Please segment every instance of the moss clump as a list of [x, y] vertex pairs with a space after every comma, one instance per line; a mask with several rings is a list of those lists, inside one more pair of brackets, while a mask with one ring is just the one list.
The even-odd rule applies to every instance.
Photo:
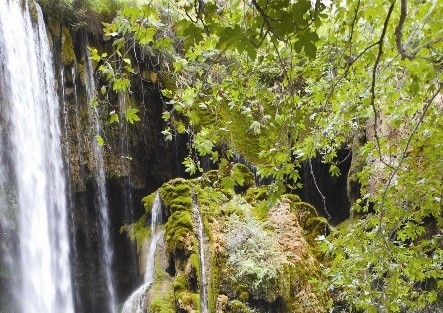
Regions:
[[188, 290], [189, 286], [188, 281], [186, 274], [182, 273], [176, 277], [173, 283], [173, 289], [176, 294], [181, 292], [184, 291]]
[[220, 175], [218, 170], [211, 170], [209, 171], [204, 173], [201, 177], [201, 186], [203, 187], [207, 187], [220, 188]]
[[149, 312], [152, 313], [174, 313], [176, 312], [174, 303], [175, 301], [174, 295], [172, 291], [170, 290], [165, 291], [167, 292], [157, 293], [156, 292], [156, 296], [151, 299], [149, 308], [150, 308]]
[[166, 225], [166, 235], [167, 251], [177, 256], [186, 257], [190, 255], [193, 249], [194, 233], [194, 228], [191, 216], [188, 211], [176, 211], [170, 216]]
[[63, 27], [62, 30], [62, 34], [61, 41], [62, 45], [61, 58], [62, 64], [67, 65], [71, 65], [76, 63], [76, 59], [74, 50], [73, 41], [72, 37], [67, 28]]
[[267, 198], [267, 194], [268, 190], [266, 186], [261, 186], [259, 187], [253, 188], [249, 188], [246, 193], [244, 197], [247, 202], [253, 204], [253, 205], [259, 203]]
[[162, 199], [167, 209], [172, 213], [179, 211], [186, 210], [190, 210], [192, 205], [191, 190], [189, 182], [183, 179], [175, 179], [164, 185], [160, 188], [159, 192]]
[[142, 248], [143, 243], [145, 240], [150, 238], [150, 227], [148, 221], [147, 223], [148, 218], [147, 214], [144, 214], [138, 221], [131, 225], [125, 225], [120, 228], [120, 233], [126, 232], [131, 241], [135, 242], [137, 247], [137, 251], [140, 252]]
[[306, 230], [308, 220], [312, 218], [318, 217], [318, 214], [315, 208], [311, 205], [305, 202], [300, 202], [302, 201], [295, 202], [291, 201], [290, 203], [292, 212], [296, 214], [301, 227]]
[[181, 309], [179, 312], [196, 312], [200, 311], [200, 296], [199, 294], [185, 291], [177, 293], [176, 296], [176, 301], [177, 307]]
[[227, 306], [227, 313], [251, 313], [252, 311], [248, 306], [241, 301], [239, 300], [233, 300], [229, 302]]
[[146, 212], [150, 212], [154, 203], [157, 192], [154, 192], [149, 195], [142, 198], [142, 203], [144, 207]]
[[201, 281], [200, 268], [200, 262], [199, 257], [196, 253], [192, 253], [189, 258], [188, 260], [188, 264], [186, 272], [189, 277], [193, 277], [197, 278], [197, 281]]
[[308, 234], [307, 235], [307, 240], [311, 245], [315, 245], [315, 240], [318, 236], [322, 235], [326, 236], [329, 235], [330, 231], [330, 227], [326, 219], [322, 217], [313, 217], [308, 219], [305, 228]]

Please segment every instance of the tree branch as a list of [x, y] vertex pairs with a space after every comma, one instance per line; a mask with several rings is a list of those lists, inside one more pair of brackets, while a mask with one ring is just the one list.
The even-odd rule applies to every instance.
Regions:
[[411, 145], [413, 135], [415, 134], [422, 123], [427, 112], [430, 106], [434, 100], [443, 88], [443, 83], [439, 83], [437, 89], [432, 95], [426, 102], [422, 112], [414, 128], [409, 136], [408, 140], [396, 167], [389, 177], [388, 181], [384, 190], [381, 202], [380, 212], [383, 217], [384, 210], [384, 206], [387, 194], [388, 189], [401, 166], [406, 156], [409, 149], [410, 143]]
[[396, 42], [397, 49], [403, 59], [413, 59], [415, 56], [417, 52], [411, 54], [407, 52], [405, 47], [402, 43], [403, 29], [404, 25], [407, 15], [407, 0], [400, 0], [400, 16], [398, 24], [395, 30]]
[[382, 163], [388, 165], [382, 160], [382, 156], [380, 142], [378, 133], [377, 128], [379, 117], [375, 103], [375, 90], [377, 70], [383, 53], [383, 45], [387, 30], [389, 22], [395, 3], [395, 2], [390, 5], [386, 19], [385, 19], [383, 28], [378, 44], [379, 47], [377, 57], [372, 70], [371, 96], [370, 103], [373, 110], [374, 116], [374, 137], [375, 137], [379, 154], [379, 158]]

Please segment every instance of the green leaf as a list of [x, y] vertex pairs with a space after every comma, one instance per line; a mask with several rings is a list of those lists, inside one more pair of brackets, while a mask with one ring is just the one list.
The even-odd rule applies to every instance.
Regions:
[[231, 177], [235, 182], [238, 185], [242, 187], [245, 181], [244, 173], [237, 167], [234, 167], [232, 173], [231, 172]]
[[114, 111], [113, 110], [110, 114], [109, 121], [110, 124], [119, 123], [119, 118], [118, 114]]
[[182, 164], [185, 165], [185, 172], [189, 173], [191, 175], [195, 174], [198, 169], [198, 167], [195, 162], [194, 162], [192, 158], [188, 157], [186, 157]]
[[173, 51], [173, 42], [171, 38], [160, 38], [154, 42], [154, 46], [159, 49], [163, 49], [167, 51]]
[[168, 141], [172, 141], [172, 135], [171, 130], [169, 127], [167, 128], [161, 132], [165, 137], [165, 140]]
[[193, 23], [187, 20], [183, 19], [178, 22], [174, 25], [174, 29], [180, 37], [184, 38], [184, 46], [185, 50], [189, 49], [190, 46], [196, 42], [203, 40], [203, 35], [204, 31], [198, 27]]
[[235, 180], [230, 177], [223, 177], [221, 181], [221, 187], [226, 190], [231, 190], [233, 189], [235, 185]]
[[97, 143], [99, 147], [102, 147], [104, 144], [104, 140], [100, 135], [96, 135], [95, 138]]
[[153, 42], [154, 37], [157, 32], [157, 29], [153, 27], [148, 27], [150, 28], [142, 28], [137, 31], [139, 32], [136, 32], [137, 38], [140, 44], [143, 45], [147, 45]]
[[162, 119], [166, 121], [168, 121], [170, 119], [171, 115], [169, 111], [164, 111], [162, 114]]
[[137, 113], [139, 112], [139, 110], [132, 107], [129, 107], [126, 112], [125, 114], [126, 118], [126, 121], [131, 124], [135, 124], [133, 123], [141, 120], [140, 119]]

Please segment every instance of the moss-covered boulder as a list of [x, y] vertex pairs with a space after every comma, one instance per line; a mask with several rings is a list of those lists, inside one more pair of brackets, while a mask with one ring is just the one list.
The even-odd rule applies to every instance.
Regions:
[[[255, 188], [253, 177], [245, 167], [234, 164], [226, 164], [218, 170], [208, 172], [198, 179], [189, 180], [181, 179], [174, 179], [163, 185], [158, 191], [164, 205], [166, 216], [163, 258], [167, 259], [158, 278], [167, 281], [155, 291], [151, 291], [151, 312], [200, 312], [202, 290], [207, 291], [209, 312], [237, 312], [241, 313], [254, 312], [326, 312], [327, 295], [319, 289], [311, 282], [321, 280], [320, 267], [313, 244], [315, 237], [323, 233], [329, 227], [312, 206], [302, 202], [297, 196], [286, 195], [274, 204], [268, 200], [268, 191], [266, 186]], [[135, 225], [141, 229], [149, 217], [149, 209], [154, 200], [154, 194], [142, 199], [147, 209], [146, 216]], [[223, 184], [222, 179], [231, 178], [237, 186], [243, 187], [242, 191]], [[200, 222], [197, 215], [200, 215], [203, 226], [203, 239], [199, 241], [198, 228]], [[204, 247], [204, 255], [200, 255], [200, 244]], [[206, 265], [206, 272], [202, 268], [202, 259]], [[160, 310], [162, 306], [169, 309]], [[137, 233], [144, 234], [140, 229]], [[161, 299], [163, 292], [166, 297]]]

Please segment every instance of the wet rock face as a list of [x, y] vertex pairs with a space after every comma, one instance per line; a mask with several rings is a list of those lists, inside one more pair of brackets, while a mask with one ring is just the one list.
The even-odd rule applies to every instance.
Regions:
[[[307, 161], [304, 162], [300, 171], [300, 176], [302, 181], [303, 187], [298, 193], [301, 199], [315, 207], [321, 216], [325, 217], [331, 225], [336, 225], [349, 218], [350, 203], [348, 199], [347, 190], [347, 177], [352, 158], [349, 150], [343, 149], [338, 152], [337, 159], [342, 162], [339, 164], [340, 176], [334, 178], [329, 172], [329, 165], [322, 163], [321, 158], [317, 157], [310, 160], [311, 164]], [[322, 196], [326, 199], [324, 203]]]
[[[95, 204], [93, 183], [88, 183], [85, 192], [76, 192], [71, 202], [71, 232], [73, 236], [72, 252], [74, 287], [77, 308], [76, 312], [106, 312], [106, 303], [107, 287], [101, 257], [98, 252], [100, 251], [100, 239], [97, 208]], [[114, 287], [118, 301], [122, 302], [128, 295], [140, 282], [135, 246], [131, 243], [126, 234], [121, 234], [119, 230], [123, 223], [131, 223], [132, 216], [141, 216], [141, 204], [127, 202], [130, 197], [125, 192], [130, 192], [133, 198], [137, 198], [141, 192], [136, 190], [127, 191], [122, 186], [125, 182], [110, 180], [107, 185], [111, 227], [110, 232], [111, 236], [110, 241], [114, 248], [113, 269], [113, 275]], [[128, 208], [133, 208], [131, 212]]]
[[[86, 44], [105, 51], [107, 43], [91, 35], [85, 30], [74, 30], [48, 18], [48, 29], [51, 39], [57, 78], [63, 140], [62, 145], [69, 184], [67, 199], [69, 204], [72, 272], [76, 313], [107, 313], [107, 286], [100, 253], [101, 249], [99, 213], [95, 197], [97, 188], [94, 176], [94, 157], [91, 148], [91, 141], [94, 137], [94, 127], [90, 124], [85, 75], [86, 63]], [[156, 189], [171, 178], [185, 175], [181, 163], [187, 153], [186, 138], [178, 136], [171, 142], [166, 142], [161, 132], [165, 126], [161, 117], [164, 108], [159, 93], [159, 85], [136, 79], [132, 83], [131, 94], [127, 100], [135, 107], [139, 109], [140, 122], [130, 125], [121, 118], [121, 123], [114, 125], [107, 123], [109, 110], [118, 110], [119, 104], [117, 96], [111, 100], [110, 107], [103, 106], [99, 108], [103, 116], [102, 125], [106, 143], [103, 147], [106, 181], [106, 191], [108, 196], [110, 232], [110, 244], [113, 248], [112, 274], [117, 303], [123, 302], [141, 281], [135, 244], [128, 239], [128, 234], [120, 232], [121, 227], [138, 220], [144, 211], [141, 201], [142, 197]], [[98, 87], [102, 82], [95, 72], [94, 77]], [[149, 66], [142, 62], [141, 68]]]

